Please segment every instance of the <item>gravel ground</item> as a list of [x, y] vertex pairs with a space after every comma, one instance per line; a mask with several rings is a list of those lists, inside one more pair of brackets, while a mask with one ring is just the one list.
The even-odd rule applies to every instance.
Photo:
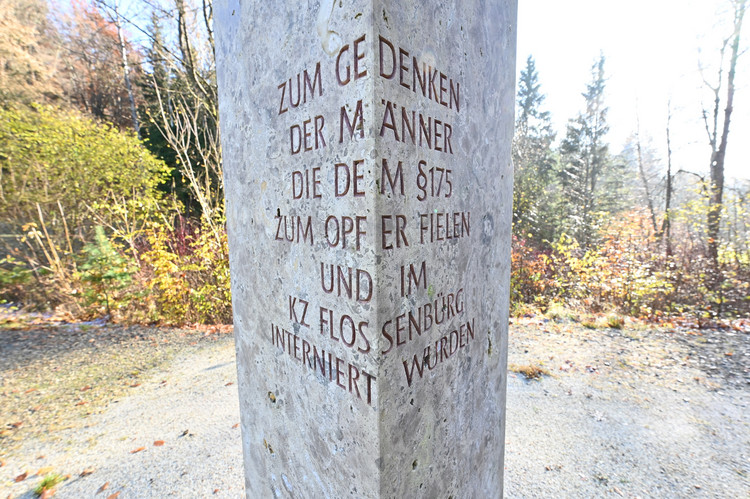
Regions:
[[[577, 324], [525, 319], [511, 326], [508, 361], [516, 372], [529, 365], [546, 369], [551, 374], [534, 381], [512, 372], [508, 384], [505, 486], [506, 497], [705, 497], [750, 498], [750, 335], [744, 328], [706, 331], [683, 328], [586, 329]], [[3, 392], [0, 402], [1, 423], [6, 432], [0, 441], [0, 497], [36, 497], [31, 491], [49, 470], [71, 477], [60, 485], [55, 497], [133, 498], [192, 497], [242, 497], [244, 492], [233, 340], [231, 335], [179, 330], [160, 331], [98, 326], [78, 334], [69, 351], [59, 345], [65, 331], [11, 333], [0, 330], [0, 370]], [[63, 385], [72, 380], [78, 398], [81, 380], [68, 374], [81, 368], [69, 358], [85, 354], [93, 364], [116, 350], [126, 361], [119, 374], [92, 384], [101, 394], [88, 404], [88, 413], [60, 412], [55, 432], [30, 418], [27, 426], [13, 427], [19, 404], [29, 411], [21, 390], [34, 380], [43, 396], [49, 389], [67, 393], [47, 379], [58, 374]], [[131, 382], [130, 363], [141, 361], [136, 384]], [[31, 370], [41, 373], [35, 380], [21, 374]], [[15, 482], [16, 476], [29, 472], [23, 481]], [[94, 335], [97, 347], [91, 347], [89, 335]], [[25, 438], [14, 440], [23, 429]]]
[[[546, 322], [528, 321], [511, 328], [509, 362], [517, 366], [540, 365], [554, 374], [539, 381], [510, 374], [507, 403], [505, 497], [662, 497], [750, 498], [750, 356], [750, 334], [732, 330], [697, 331], [691, 330], [589, 330]], [[708, 336], [705, 342], [694, 340]]]

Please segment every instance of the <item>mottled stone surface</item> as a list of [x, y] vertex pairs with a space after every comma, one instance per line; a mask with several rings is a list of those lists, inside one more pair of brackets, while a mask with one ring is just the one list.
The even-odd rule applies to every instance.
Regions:
[[502, 491], [512, 172], [510, 157], [514, 98], [516, 0], [447, 2], [380, 0], [287, 2], [215, 0], [218, 75], [247, 497], [501, 497]]

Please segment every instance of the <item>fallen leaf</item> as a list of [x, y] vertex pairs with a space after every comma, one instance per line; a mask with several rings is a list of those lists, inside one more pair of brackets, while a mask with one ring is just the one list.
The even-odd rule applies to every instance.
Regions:
[[15, 482], [17, 483], [23, 481], [27, 478], [28, 474], [28, 472], [24, 472], [23, 474], [19, 475], [15, 478]]
[[39, 460], [43, 459], [47, 456], [43, 455], [40, 455], [35, 459]]
[[88, 402], [84, 400], [82, 400], [78, 402], [74, 405], [77, 406], [81, 406], [86, 404]]
[[733, 356], [734, 354], [734, 352], [732, 351], [728, 352], [727, 353], [726, 351], [725, 356]]
[[23, 393], [27, 394], [31, 393], [38, 390], [36, 389], [38, 388], [31, 388], [27, 390]]
[[239, 423], [237, 423], [233, 425], [232, 428], [233, 429], [237, 428], [239, 425]]
[[107, 497], [107, 499], [115, 499], [120, 495], [120, 491], [119, 491], [117, 492], [116, 492]]
[[225, 386], [229, 386], [234, 384], [233, 382], [229, 382], [225, 384]]
[[213, 492], [213, 494], [218, 494], [219, 490], [220, 489], [214, 489]]
[[31, 409], [32, 412], [37, 412], [42, 409], [42, 406], [40, 405], [38, 405], [32, 408]]
[[162, 440], [157, 440], [153, 442], [154, 447], [155, 446], [162, 446], [164, 445], [164, 441]]
[[53, 471], [53, 467], [49, 466], [45, 467], [43, 467], [39, 469], [36, 473], [36, 475], [41, 476], [43, 476], [52, 472]]
[[97, 494], [98, 494], [106, 490], [109, 486], [110, 482], [107, 482], [104, 484], [98, 489]]
[[46, 499], [50, 498], [55, 494], [55, 490], [53, 489], [44, 489], [40, 495], [39, 494], [39, 499]]
[[0, 467], [4, 467], [6, 465], [6, 461], [4, 459], [0, 459]]
[[16, 428], [20, 428], [23, 424], [23, 421], [19, 421], [19, 422], [14, 423], [13, 422], [12, 427]]
[[142, 451], [145, 450], [145, 447], [140, 447], [136, 449], [135, 449], [129, 452], [132, 454], [134, 454]]
[[81, 477], [84, 477], [94, 473], [95, 469], [93, 468], [86, 468], [88, 469], [84, 469], [80, 474]]
[[187, 428], [186, 430], [184, 430], [180, 436], [184, 436], [188, 435], [189, 431]]
[[133, 383], [135, 384], [131, 384], [130, 387], [133, 388], [140, 386], [140, 383]]

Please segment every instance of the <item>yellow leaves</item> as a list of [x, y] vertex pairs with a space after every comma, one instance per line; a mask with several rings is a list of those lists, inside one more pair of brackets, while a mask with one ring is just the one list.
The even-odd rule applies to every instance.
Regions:
[[156, 302], [155, 306], [160, 309], [160, 320], [169, 323], [201, 322], [205, 323], [228, 322], [231, 313], [227, 243], [225, 230], [213, 230], [210, 223], [204, 221], [200, 226], [194, 227], [186, 224], [171, 231], [156, 227], [148, 233], [150, 249], [142, 255], [152, 274], [147, 282]]
[[532, 303], [544, 310], [556, 303], [563, 303], [570, 307], [582, 306], [589, 310], [600, 310], [604, 308], [614, 308], [637, 314], [650, 303], [669, 293], [672, 287], [669, 270], [655, 272], [655, 265], [661, 253], [656, 251], [655, 238], [647, 213], [634, 211], [622, 215], [603, 224], [600, 230], [601, 243], [583, 249], [573, 237], [563, 234], [550, 243], [550, 250], [542, 251], [514, 238], [512, 249], [512, 271], [511, 278], [512, 302]]

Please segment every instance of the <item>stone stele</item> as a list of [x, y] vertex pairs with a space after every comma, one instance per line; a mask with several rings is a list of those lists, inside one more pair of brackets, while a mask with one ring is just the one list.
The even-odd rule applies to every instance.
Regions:
[[461, 1], [348, 0], [294, 1], [214, 0], [216, 52], [242, 428], [247, 497], [478, 498], [502, 497], [512, 189], [511, 142], [514, 118], [516, 0]]

